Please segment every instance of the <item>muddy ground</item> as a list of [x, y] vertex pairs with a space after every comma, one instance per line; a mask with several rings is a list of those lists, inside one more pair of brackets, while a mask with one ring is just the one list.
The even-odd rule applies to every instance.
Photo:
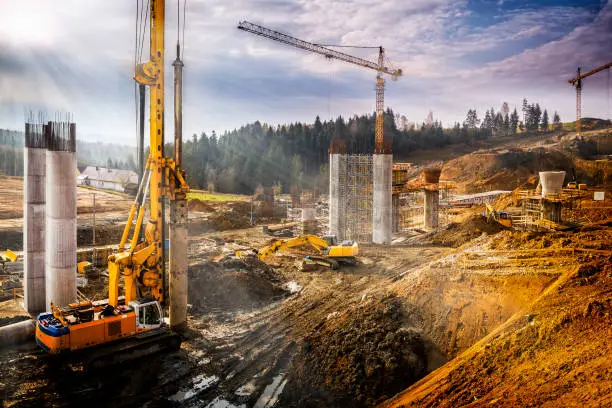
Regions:
[[[179, 351], [150, 358], [100, 374], [84, 375], [79, 365], [60, 367], [32, 344], [0, 352], [0, 375], [6, 406], [23, 407], [84, 405], [94, 400], [101, 404], [117, 406], [179, 407], [286, 406], [373, 406], [394, 395], [461, 354], [524, 308], [569, 268], [581, 262], [576, 256], [541, 256], [536, 252], [519, 257], [489, 252], [511, 247], [515, 240], [525, 240], [523, 233], [504, 232], [491, 235], [481, 235], [457, 249], [442, 246], [362, 245], [359, 266], [333, 271], [321, 268], [311, 272], [299, 272], [295, 264], [309, 249], [297, 248], [269, 258], [265, 264], [255, 259], [212, 261], [217, 255], [234, 253], [237, 249], [262, 245], [269, 240], [258, 227], [192, 236], [190, 240], [189, 331]], [[590, 232], [592, 243], [606, 237], [600, 230]], [[571, 239], [571, 234], [552, 240]]]

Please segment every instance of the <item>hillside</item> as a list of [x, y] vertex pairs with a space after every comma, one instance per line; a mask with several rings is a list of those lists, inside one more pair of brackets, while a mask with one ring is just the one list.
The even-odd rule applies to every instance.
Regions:
[[[429, 406], [443, 407], [472, 406], [610, 406], [612, 402], [612, 368], [609, 357], [612, 352], [610, 319], [612, 315], [612, 302], [610, 288], [612, 284], [611, 249], [612, 236], [608, 223], [589, 233], [560, 233], [555, 241], [563, 246], [584, 248], [574, 260], [566, 261], [563, 273], [527, 304], [494, 330], [446, 364], [385, 403], [380, 407]], [[538, 245], [539, 237], [525, 240], [521, 233], [508, 233], [492, 245], [508, 254], [513, 252], [507, 246], [510, 241], [520, 242], [521, 248]], [[549, 250], [541, 249], [542, 254], [547, 252], [550, 262], [556, 262], [554, 244]], [[601, 248], [600, 252], [588, 248]]]

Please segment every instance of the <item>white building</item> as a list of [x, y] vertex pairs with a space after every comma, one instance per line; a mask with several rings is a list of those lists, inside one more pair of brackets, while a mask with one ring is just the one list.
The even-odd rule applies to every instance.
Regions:
[[137, 173], [131, 170], [122, 170], [93, 166], [87, 166], [77, 178], [77, 184], [86, 185], [98, 188], [113, 190], [121, 192], [126, 192], [126, 189], [134, 188], [138, 183], [138, 177]]

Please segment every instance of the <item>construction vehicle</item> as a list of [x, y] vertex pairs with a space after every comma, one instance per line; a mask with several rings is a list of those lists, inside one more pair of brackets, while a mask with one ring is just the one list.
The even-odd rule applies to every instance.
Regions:
[[16, 261], [18, 257], [15, 253], [8, 249], [3, 253], [0, 253], [0, 264], [2, 272], [6, 271], [5, 270], [5, 264], [9, 262], [14, 262]]
[[[165, 0], [150, 0], [150, 60], [135, 66], [135, 81], [150, 88], [150, 142], [151, 150], [117, 252], [108, 256], [109, 298], [101, 301], [84, 300], [67, 305], [51, 305], [51, 312], [37, 315], [36, 340], [40, 347], [51, 354], [87, 349], [96, 346], [86, 363], [91, 366], [127, 360], [161, 350], [180, 346], [181, 340], [164, 321], [164, 307], [168, 305], [164, 235], [165, 222], [164, 199], [170, 199], [171, 209], [171, 220], [180, 217], [180, 210], [175, 209], [176, 203], [186, 204], [186, 194], [189, 190], [183, 176], [184, 172], [181, 168], [181, 139], [175, 130], [175, 142], [174, 159], [164, 156], [164, 44]], [[147, 196], [149, 196], [150, 221], [143, 227]], [[175, 124], [182, 116], [175, 99]], [[119, 285], [121, 277], [123, 281], [124, 295], [119, 297]], [[177, 60], [182, 68], [180, 49], [177, 43]], [[177, 74], [175, 69], [175, 98], [177, 98]], [[134, 228], [131, 240], [126, 244], [133, 223]], [[170, 269], [173, 269], [171, 253]], [[140, 233], [144, 227], [144, 238]]]
[[[328, 59], [336, 59], [350, 63], [377, 71], [376, 82], [376, 112], [375, 135], [375, 153], [384, 153], [387, 148], [384, 143], [383, 125], [384, 115], [384, 85], [385, 81], [382, 74], [390, 75], [393, 80], [403, 75], [402, 69], [393, 69], [385, 65], [388, 63], [383, 46], [373, 47], [367, 47], [359, 46], [351, 48], [369, 48], [378, 49], [378, 61], [374, 62], [357, 57], [331, 49], [332, 45], [325, 46], [308, 42], [274, 30], [246, 21], [243, 21], [238, 24], [237, 28], [241, 30], [267, 38], [289, 45], [308, 51], [322, 55]], [[342, 47], [351, 47], [342, 44]]]
[[332, 236], [319, 237], [314, 235], [305, 235], [284, 240], [276, 240], [267, 246], [258, 250], [236, 251], [236, 256], [241, 258], [253, 253], [262, 261], [273, 254], [283, 249], [296, 247], [304, 245], [309, 245], [317, 251], [318, 255], [305, 257], [305, 261], [328, 267], [334, 269], [338, 269], [340, 264], [353, 265], [357, 263], [356, 257], [358, 254], [359, 248], [357, 243], [353, 241], [345, 241], [339, 244], [336, 238]]
[[508, 213], [504, 212], [499, 212], [493, 208], [491, 204], [487, 202], [485, 205], [485, 213], [483, 214], [488, 222], [494, 221], [508, 228], [512, 228], [512, 218]]
[[577, 69], [577, 76], [567, 81], [576, 88], [576, 132], [579, 137], [581, 130], [581, 104], [582, 82], [583, 79], [604, 70], [612, 68], [612, 62], [610, 62], [594, 69], [584, 74], [581, 74], [581, 69], [579, 66]]

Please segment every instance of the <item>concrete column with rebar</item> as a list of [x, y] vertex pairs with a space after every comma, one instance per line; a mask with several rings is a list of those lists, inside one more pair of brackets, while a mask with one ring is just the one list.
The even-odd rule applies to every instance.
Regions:
[[77, 225], [76, 196], [76, 124], [67, 122], [49, 122], [47, 127], [46, 178], [45, 193], [46, 197], [45, 252], [45, 276], [46, 308], [50, 307], [51, 302], [59, 306], [65, 306], [77, 299], [76, 278]]
[[372, 232], [372, 239], [373, 243], [382, 244], [390, 244], [392, 236], [392, 154], [373, 154], [373, 209]]
[[46, 309], [45, 284], [45, 194], [46, 156], [45, 125], [41, 123], [35, 123], [32, 119], [31, 123], [25, 123], [24, 174], [24, 222], [23, 226], [24, 242], [24, 308], [28, 313], [35, 314], [42, 312]]

